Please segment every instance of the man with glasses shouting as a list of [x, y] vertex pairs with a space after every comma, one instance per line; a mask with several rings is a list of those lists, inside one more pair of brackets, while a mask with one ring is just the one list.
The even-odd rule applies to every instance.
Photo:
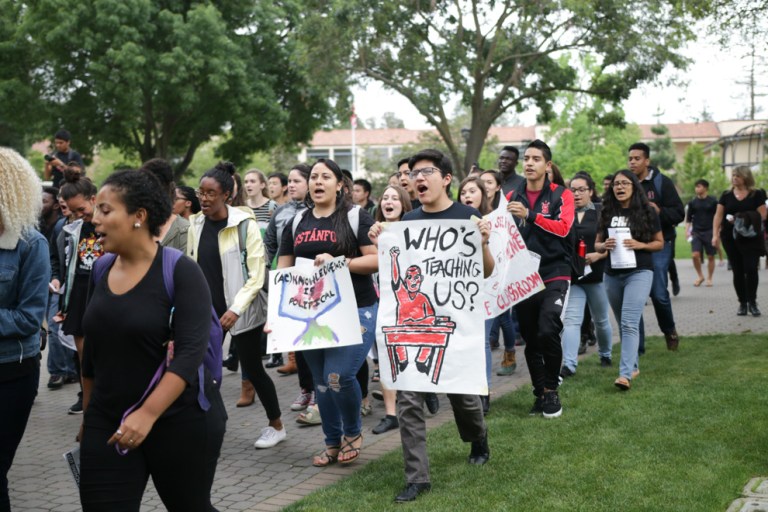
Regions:
[[[481, 216], [479, 210], [451, 200], [449, 189], [453, 178], [451, 160], [438, 150], [428, 149], [419, 152], [410, 158], [408, 162], [410, 185], [416, 191], [421, 207], [406, 213], [402, 218], [403, 222], [415, 220], [431, 220], [436, 224], [445, 219], [468, 219]], [[397, 391], [398, 415], [405, 467], [406, 487], [394, 500], [399, 503], [413, 501], [421, 494], [431, 489], [428, 458], [426, 444], [426, 428], [423, 409], [424, 393], [409, 391]], [[448, 394], [454, 413], [455, 419], [462, 441], [472, 443], [468, 463], [482, 466], [490, 459], [490, 453], [487, 440], [487, 430], [479, 395]], [[478, 224], [483, 241], [483, 265], [485, 278], [493, 272], [494, 261], [487, 244], [490, 233], [490, 224], [482, 219]], [[375, 245], [382, 230], [382, 223], [375, 223], [368, 234]]]

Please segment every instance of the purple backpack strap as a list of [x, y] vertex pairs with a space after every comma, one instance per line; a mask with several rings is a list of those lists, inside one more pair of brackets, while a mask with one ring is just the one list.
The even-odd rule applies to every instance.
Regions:
[[99, 282], [103, 278], [107, 271], [112, 265], [116, 259], [116, 254], [112, 253], [105, 253], [95, 261], [92, 268], [93, 281], [95, 283]]
[[[177, 249], [167, 247], [163, 247], [163, 278], [166, 289], [172, 305], [175, 304], [175, 297], [174, 274], [175, 266], [183, 254]], [[205, 394], [205, 384], [204, 365], [200, 365], [198, 369], [198, 380], [199, 384], [198, 399], [198, 403], [205, 412], [210, 408], [210, 403]], [[164, 368], [165, 363], [161, 363], [161, 368]]]

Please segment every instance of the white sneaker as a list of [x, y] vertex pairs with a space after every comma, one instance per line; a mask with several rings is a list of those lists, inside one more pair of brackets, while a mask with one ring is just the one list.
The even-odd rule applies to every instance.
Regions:
[[286, 439], [287, 435], [285, 427], [281, 430], [277, 430], [270, 426], [263, 428], [260, 437], [254, 442], [254, 447], [258, 449], [264, 449], [273, 447], [282, 441]]

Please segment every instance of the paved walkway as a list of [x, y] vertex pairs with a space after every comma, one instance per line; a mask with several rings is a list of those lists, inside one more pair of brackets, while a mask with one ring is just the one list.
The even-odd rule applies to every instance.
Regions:
[[[221, 511], [278, 510], [315, 490], [347, 476], [366, 463], [399, 446], [399, 433], [394, 430], [378, 437], [370, 432], [384, 414], [382, 405], [374, 400], [374, 414], [363, 419], [364, 449], [360, 461], [350, 467], [333, 466], [322, 470], [311, 466], [311, 455], [323, 447], [321, 428], [317, 427], [301, 427], [294, 422], [297, 414], [288, 410], [298, 390], [296, 376], [282, 377], [270, 370], [276, 384], [288, 431], [288, 439], [273, 449], [256, 451], [252, 445], [267, 420], [258, 400], [252, 407], [238, 409], [233, 406], [239, 395], [239, 375], [225, 371], [222, 393], [230, 415], [214, 488], [214, 505]], [[67, 416], [66, 410], [75, 400], [76, 386], [70, 385], [54, 392], [45, 387], [48, 377], [46, 373], [41, 378], [40, 390], [26, 432], [9, 475], [11, 500], [15, 512], [32, 512], [51, 511], [63, 512], [80, 510], [78, 492], [63, 462], [62, 453], [74, 446], [74, 438], [81, 420], [80, 416]], [[765, 312], [762, 318], [737, 317], [735, 297], [726, 267], [717, 267], [713, 288], [692, 287], [695, 275], [690, 261], [678, 260], [683, 291], [672, 300], [683, 350], [687, 343], [685, 336], [716, 333], [768, 332], [768, 271], [760, 270], [764, 284], [760, 287], [758, 300]], [[493, 394], [498, 396], [530, 382], [520, 351], [518, 371], [513, 377], [494, 377]], [[141, 511], [160, 511], [165, 510], [150, 484]], [[447, 400], [443, 398], [441, 412], [427, 422], [430, 428], [453, 420]], [[646, 311], [646, 327], [649, 335], [660, 335], [650, 301]], [[501, 351], [494, 351], [494, 366], [498, 365]], [[400, 489], [392, 489], [393, 496]]]

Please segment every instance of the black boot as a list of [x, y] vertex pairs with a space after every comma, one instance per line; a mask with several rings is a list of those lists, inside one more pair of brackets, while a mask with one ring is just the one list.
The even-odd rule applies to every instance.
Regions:
[[237, 372], [239, 365], [239, 361], [236, 355], [230, 354], [227, 358], [222, 361], [222, 366], [233, 372]]
[[737, 313], [738, 316], [746, 316], [747, 314], [747, 303], [743, 302], [740, 302], [739, 307]]
[[757, 317], [761, 315], [761, 313], [757, 306], [756, 302], [750, 302], [748, 305], [748, 309], [750, 314], [755, 317]]

